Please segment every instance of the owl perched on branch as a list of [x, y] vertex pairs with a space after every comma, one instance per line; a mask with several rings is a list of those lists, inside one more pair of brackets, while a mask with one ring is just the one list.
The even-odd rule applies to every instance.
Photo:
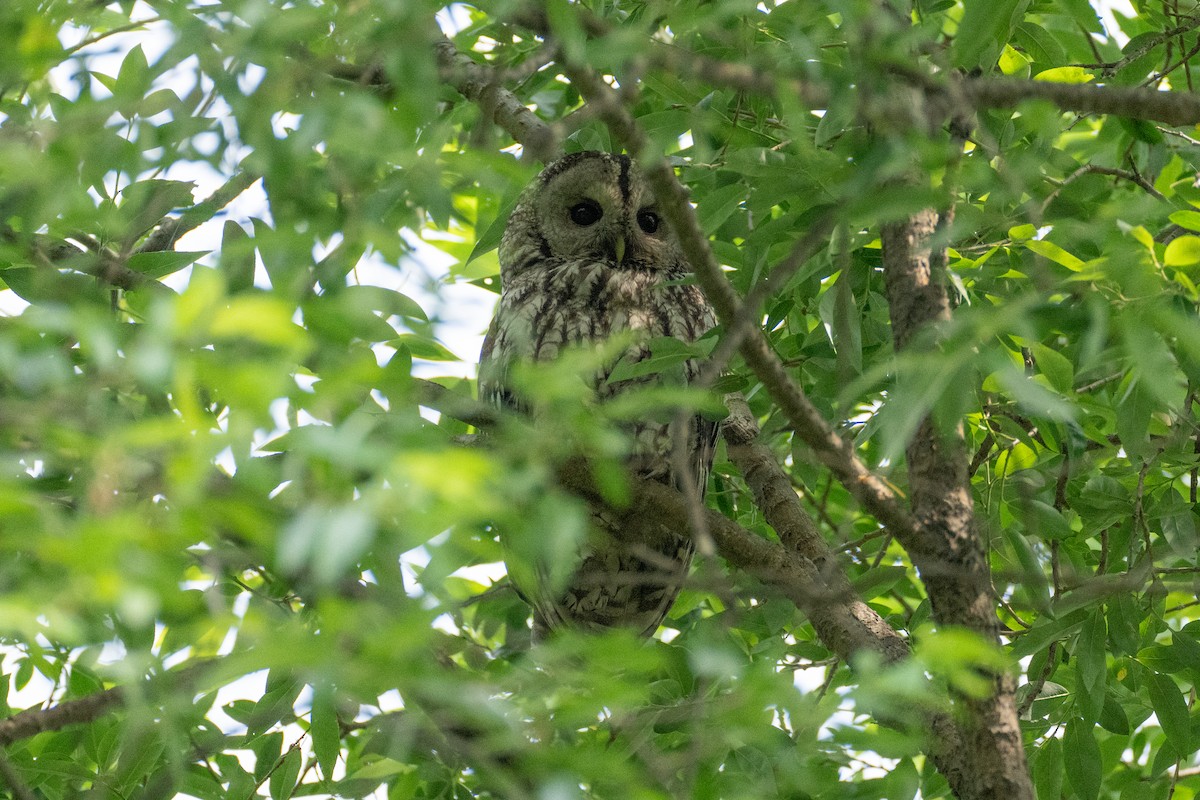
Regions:
[[[674, 235], [656, 209], [654, 196], [630, 157], [597, 152], [570, 154], [548, 165], [522, 195], [509, 220], [499, 250], [503, 292], [482, 348], [479, 383], [481, 399], [519, 409], [534, 404], [515, 394], [510, 382], [510, 368], [516, 361], [552, 361], [567, 347], [586, 347], [632, 331], [639, 341], [626, 350], [622, 361], [637, 361], [651, 355], [646, 340], [667, 336], [691, 343], [715, 326], [714, 316], [699, 288], [686, 281], [691, 272]], [[680, 529], [666, 548], [656, 550], [603, 535], [591, 537], [563, 591], [551, 590], [544, 565], [534, 571], [539, 577], [529, 586], [517, 586], [534, 608], [534, 640], [561, 626], [594, 629], [621, 626], [647, 636], [654, 632], [672, 604], [688, 571], [693, 551], [691, 532]], [[629, 424], [635, 445], [629, 466], [636, 475], [681, 488], [692, 480], [702, 497], [712, 459], [717, 424], [694, 413], [670, 423], [655, 418]], [[611, 382], [612, 362], [590, 376], [591, 388], [601, 401], [623, 391], [663, 381], [656, 373]], [[688, 470], [682, 475], [672, 464], [673, 425], [682, 420]], [[618, 523], [596, 509], [589, 524], [603, 532]], [[691, 359], [683, 364], [685, 381], [694, 380], [698, 367]]]

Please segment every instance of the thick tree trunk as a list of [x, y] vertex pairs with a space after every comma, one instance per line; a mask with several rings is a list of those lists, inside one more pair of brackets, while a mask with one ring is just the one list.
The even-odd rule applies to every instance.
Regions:
[[[990, 577], [987, 546], [977, 530], [961, 425], [942, 431], [931, 419], [925, 419], [906, 448], [912, 508], [918, 524], [918, 534], [908, 547], [929, 595], [934, 620], [941, 626], [960, 625], [975, 631], [992, 641], [998, 640], [997, 601]], [[964, 712], [967, 759], [963, 771], [945, 775], [957, 796], [966, 800], [1032, 800], [1033, 796], [1016, 710], [1014, 676], [1006, 672], [993, 675], [992, 695], [983, 699], [955, 698]], [[949, 319], [950, 305], [945, 286], [945, 248], [930, 246], [939, 225], [939, 214], [928, 208], [903, 221], [886, 225], [882, 234], [885, 281], [896, 350], [913, 346], [917, 334], [932, 324]]]

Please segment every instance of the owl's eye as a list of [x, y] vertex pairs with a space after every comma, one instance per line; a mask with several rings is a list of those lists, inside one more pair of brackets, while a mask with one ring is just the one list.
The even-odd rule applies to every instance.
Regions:
[[569, 214], [572, 221], [576, 224], [584, 227], [592, 225], [601, 219], [603, 212], [599, 204], [591, 200], [585, 200], [571, 207]]
[[638, 211], [637, 217], [637, 221], [640, 228], [647, 234], [653, 234], [657, 232], [660, 226], [660, 218], [655, 212], [647, 210]]

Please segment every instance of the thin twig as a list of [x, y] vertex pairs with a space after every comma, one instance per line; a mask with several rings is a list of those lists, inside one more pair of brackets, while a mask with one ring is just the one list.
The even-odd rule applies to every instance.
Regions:
[[[1194, 17], [1187, 23], [1160, 33], [1159, 35], [1145, 41], [1133, 50], [1123, 55], [1120, 60], [1109, 62], [1100, 62], [1074, 65], [1087, 69], [1097, 69], [1102, 71], [1102, 77], [1110, 77], [1124, 67], [1132, 63], [1160, 45], [1168, 42], [1175, 37], [1192, 30], [1200, 26], [1200, 17]], [[1091, 42], [1091, 37], [1087, 36], [1089, 43]]]
[[1151, 183], [1141, 176], [1126, 170], [1087, 164], [1078, 168], [1059, 183], [1053, 191], [1042, 201], [1040, 211], [1043, 216], [1051, 202], [1071, 183], [1086, 174], [1099, 174], [1111, 176], [1136, 184], [1157, 200], [1165, 201], [1166, 199]]

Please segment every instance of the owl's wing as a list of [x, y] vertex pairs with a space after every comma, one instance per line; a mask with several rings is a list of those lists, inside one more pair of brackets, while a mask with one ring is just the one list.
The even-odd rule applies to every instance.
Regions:
[[485, 336], [480, 354], [478, 373], [478, 393], [481, 401], [503, 409], [514, 410], [523, 410], [507, 383], [508, 362], [498, 345], [502, 338], [501, 323], [501, 314], [497, 313], [493, 319]]

